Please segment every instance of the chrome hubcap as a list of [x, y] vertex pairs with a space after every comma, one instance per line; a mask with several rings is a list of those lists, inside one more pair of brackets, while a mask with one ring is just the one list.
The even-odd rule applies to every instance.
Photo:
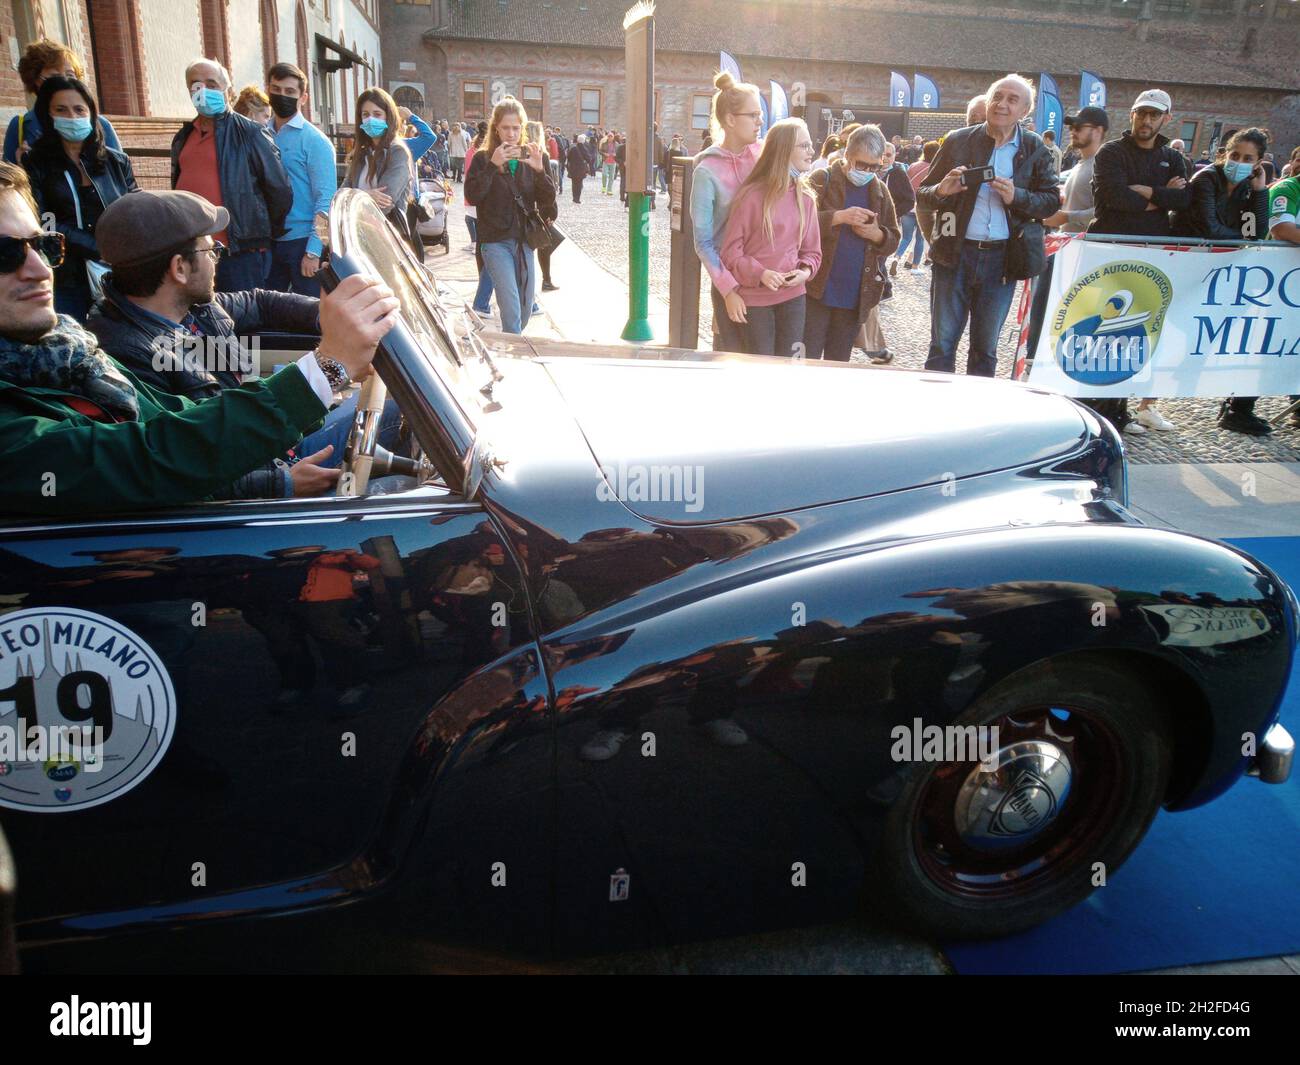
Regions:
[[1038, 836], [1054, 821], [1067, 800], [1072, 780], [1072, 767], [1064, 751], [1053, 743], [1041, 740], [1018, 742], [1004, 747], [972, 770], [960, 788], [955, 805], [955, 823], [963, 842], [979, 851], [999, 851], [1019, 847]]

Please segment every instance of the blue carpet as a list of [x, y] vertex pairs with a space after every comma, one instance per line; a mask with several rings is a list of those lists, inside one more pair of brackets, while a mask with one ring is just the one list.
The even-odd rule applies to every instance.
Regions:
[[[1244, 778], [1223, 796], [1203, 807], [1177, 814], [1160, 812], [1143, 842], [1110, 884], [1064, 915], [1023, 934], [991, 942], [942, 944], [957, 971], [967, 974], [1101, 974], [1300, 953], [1300, 772], [1291, 779], [1279, 787]], [[1269, 537], [1232, 540], [1275, 570], [1292, 587], [1300, 590], [1300, 537]], [[1300, 733], [1300, 678], [1293, 672], [1281, 719], [1293, 736]]]

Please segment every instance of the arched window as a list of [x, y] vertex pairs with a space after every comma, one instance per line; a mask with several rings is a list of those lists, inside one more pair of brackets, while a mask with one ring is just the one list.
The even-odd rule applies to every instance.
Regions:
[[260, 0], [259, 9], [259, 21], [261, 34], [263, 62], [262, 67], [263, 73], [279, 61], [278, 50], [278, 15], [274, 0]]
[[200, 0], [201, 26], [204, 56], [217, 59], [229, 70], [230, 64], [230, 47], [226, 0]]

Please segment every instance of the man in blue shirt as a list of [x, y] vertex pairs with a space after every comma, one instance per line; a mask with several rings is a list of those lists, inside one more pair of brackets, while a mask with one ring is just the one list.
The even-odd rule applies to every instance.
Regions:
[[[1038, 134], [1020, 127], [1034, 105], [1034, 88], [1020, 75], [1009, 75], [992, 84], [987, 94], [985, 122], [949, 132], [918, 191], [918, 203], [933, 214], [932, 244], [931, 339], [925, 369], [954, 372], [957, 345], [969, 319], [970, 337], [966, 373], [992, 377], [996, 369], [998, 338], [1008, 314], [1018, 280], [1039, 275], [1046, 266], [1042, 220], [1059, 209], [1060, 202], [1055, 161]], [[991, 168], [993, 177], [987, 181], [963, 181], [963, 173]]]
[[273, 114], [270, 128], [292, 188], [292, 206], [285, 220], [286, 232], [274, 242], [271, 265], [266, 288], [320, 297], [318, 274], [322, 245], [315, 229], [316, 217], [327, 217], [331, 200], [337, 188], [337, 176], [334, 147], [325, 135], [305, 118], [302, 110], [307, 98], [307, 75], [294, 64], [281, 62], [271, 67], [267, 76], [267, 90]]

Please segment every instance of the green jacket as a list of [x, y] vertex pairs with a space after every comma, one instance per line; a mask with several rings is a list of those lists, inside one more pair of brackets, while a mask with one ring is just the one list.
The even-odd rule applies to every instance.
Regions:
[[75, 411], [61, 400], [69, 394], [50, 388], [23, 388], [0, 379], [0, 516], [27, 515], [47, 517], [91, 515], [199, 502], [228, 486], [242, 475], [284, 453], [321, 422], [326, 410], [299, 369], [291, 365], [268, 378], [250, 383], [199, 403], [150, 388], [125, 369], [121, 370], [138, 391], [139, 421], [118, 423], [99, 422]]

